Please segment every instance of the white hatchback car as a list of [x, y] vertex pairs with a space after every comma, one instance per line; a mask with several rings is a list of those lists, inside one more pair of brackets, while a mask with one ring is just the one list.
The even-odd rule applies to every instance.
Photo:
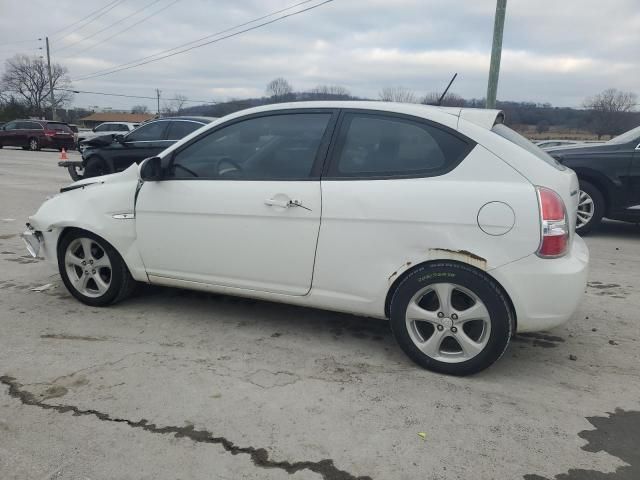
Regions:
[[259, 107], [226, 116], [194, 132], [160, 154], [120, 173], [78, 181], [41, 205], [23, 236], [32, 255], [43, 249], [45, 258], [56, 264], [70, 294], [88, 305], [102, 306], [124, 299], [138, 282], [232, 294], [388, 319], [397, 341], [409, 357], [425, 368], [451, 374], [470, 374], [486, 368], [502, 355], [515, 332], [546, 330], [570, 319], [582, 297], [587, 277], [588, 249], [574, 230], [578, 196], [577, 175], [501, 123], [500, 111], [372, 102], [310, 102]]

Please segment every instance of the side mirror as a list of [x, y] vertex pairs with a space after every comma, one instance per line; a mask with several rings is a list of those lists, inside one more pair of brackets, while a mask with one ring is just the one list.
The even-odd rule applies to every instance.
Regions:
[[116, 142], [121, 143], [121, 144], [125, 142], [125, 138], [124, 135], [120, 134], [117, 134], [113, 137]]
[[141, 163], [140, 170], [140, 179], [144, 181], [157, 181], [162, 179], [163, 173], [160, 157], [151, 157], [146, 159]]

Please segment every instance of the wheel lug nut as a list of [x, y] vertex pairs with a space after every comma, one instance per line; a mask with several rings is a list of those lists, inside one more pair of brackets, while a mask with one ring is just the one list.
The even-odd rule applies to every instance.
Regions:
[[438, 331], [441, 331], [445, 328], [441, 325], [438, 325], [437, 328]]
[[442, 312], [438, 312], [437, 316], [439, 317], [437, 318], [442, 318], [444, 317], [444, 313]]
[[451, 327], [451, 331], [452, 333], [456, 333], [457, 332], [457, 328], [455, 327]]
[[96, 272], [95, 268], [93, 271], [92, 269], [92, 274], [95, 274]]
[[86, 261], [82, 261], [82, 265], [86, 265]]
[[452, 320], [457, 320], [458, 318], [457, 314], [452, 314], [451, 317]]

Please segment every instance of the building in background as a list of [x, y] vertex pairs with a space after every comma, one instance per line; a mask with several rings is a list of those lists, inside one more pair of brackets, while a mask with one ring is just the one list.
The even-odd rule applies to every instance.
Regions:
[[121, 113], [116, 112], [100, 113], [96, 112], [79, 120], [82, 126], [89, 128], [93, 128], [98, 125], [105, 122], [119, 122], [142, 123], [157, 117], [155, 114], [143, 114]]

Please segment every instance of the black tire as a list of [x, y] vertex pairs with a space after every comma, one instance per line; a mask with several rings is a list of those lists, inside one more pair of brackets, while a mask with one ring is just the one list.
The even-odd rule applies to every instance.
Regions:
[[80, 180], [84, 178], [84, 174], [79, 173], [77, 167], [72, 165], [67, 167], [70, 175], [73, 180], [76, 181]]
[[[128, 297], [135, 288], [136, 284], [122, 258], [112, 245], [100, 237], [88, 231], [77, 229], [69, 230], [59, 241], [57, 251], [59, 272], [68, 292], [81, 302], [89, 306], [100, 307], [116, 303]], [[99, 247], [108, 258], [110, 265], [109, 286], [104, 293], [94, 296], [85, 295], [75, 286], [68, 273], [65, 258], [68, 248], [75, 240], [90, 239], [94, 247]]]
[[84, 178], [88, 178], [105, 175], [111, 173], [112, 173], [103, 159], [97, 156], [92, 156], [87, 159], [85, 166]]
[[[409, 273], [398, 285], [392, 297], [390, 305], [390, 321], [393, 333], [399, 345], [409, 358], [422, 367], [435, 372], [460, 376], [474, 374], [488, 367], [500, 358], [508, 347], [515, 323], [510, 306], [500, 286], [490, 277], [481, 271], [463, 263], [451, 261], [439, 261], [420, 266]], [[461, 350], [461, 360], [456, 361], [449, 357], [444, 361], [433, 358], [420, 350], [412, 338], [406, 320], [407, 310], [414, 297], [435, 284], [447, 284], [454, 285], [453, 291], [456, 295], [463, 296], [462, 290], [456, 290], [455, 286], [462, 287], [477, 297], [484, 305], [488, 313], [489, 329], [483, 327], [478, 339], [482, 338], [478, 345], [484, 344], [481, 350], [465, 361], [464, 348], [455, 338], [462, 332], [467, 333], [466, 327], [476, 321], [458, 324], [457, 328], [461, 332], [450, 326], [439, 328], [443, 340], [438, 343], [438, 352], [441, 348], [445, 358], [450, 353], [444, 351], [445, 341], [449, 341], [451, 345], [457, 344]], [[437, 334], [435, 326], [426, 322], [413, 322], [417, 330], [419, 325], [431, 326], [433, 334]], [[435, 316], [440, 307], [436, 295], [436, 310], [426, 309]], [[443, 323], [450, 321], [448, 317], [437, 321]], [[457, 318], [456, 314], [450, 314], [450, 318]], [[451, 354], [456, 355], [454, 347]], [[455, 311], [460, 313], [465, 309]], [[427, 294], [422, 298], [427, 299]], [[423, 340], [428, 341], [430, 337]]]
[[580, 235], [586, 235], [600, 224], [604, 215], [606, 208], [604, 196], [598, 188], [589, 182], [584, 180], [579, 181], [580, 188], [579, 197], [583, 197], [583, 193], [589, 196], [593, 204], [593, 214], [590, 220], [576, 228], [576, 232]]
[[32, 151], [37, 151], [41, 149], [38, 139], [34, 137], [28, 139], [28, 146], [27, 148]]

